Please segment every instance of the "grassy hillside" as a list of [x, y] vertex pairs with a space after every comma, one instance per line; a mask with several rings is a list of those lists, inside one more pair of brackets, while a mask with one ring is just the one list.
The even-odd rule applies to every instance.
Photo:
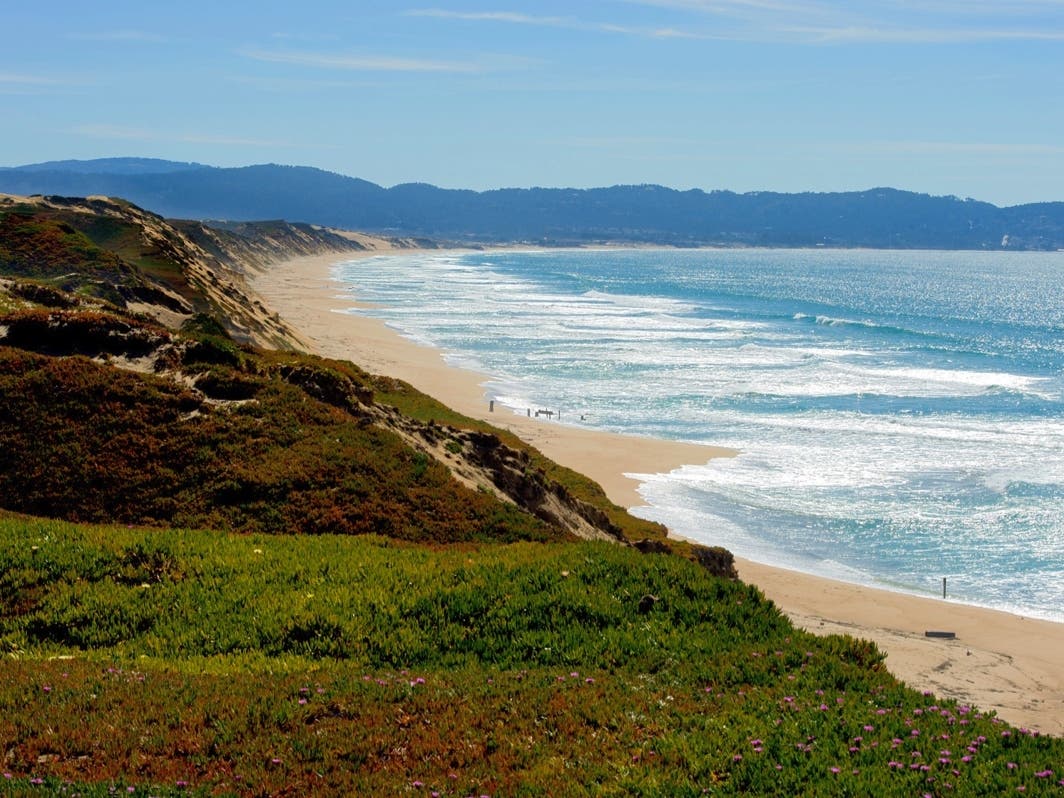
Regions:
[[297, 334], [258, 300], [245, 286], [243, 274], [250, 266], [300, 254], [358, 249], [356, 244], [326, 232], [280, 223], [246, 224], [239, 234], [212, 230], [199, 223], [187, 222], [177, 226], [122, 200], [106, 198], [14, 197], [0, 195], [0, 275], [36, 282], [74, 294], [84, 302], [104, 301], [111, 307], [145, 316], [173, 328], [199, 314], [212, 314], [229, 333], [248, 343], [289, 349], [301, 345]]
[[[180, 330], [163, 327], [164, 313], [131, 313], [128, 305], [82, 291], [84, 282], [98, 278], [97, 262], [117, 263], [132, 278], [150, 283], [163, 273], [135, 252], [141, 238], [161, 238], [172, 242], [168, 291], [193, 295], [188, 307], [214, 307], [177, 256], [193, 247], [177, 230], [156, 219], [106, 215], [92, 213], [94, 204], [71, 211], [62, 203], [57, 207], [13, 204], [0, 221], [0, 273], [7, 308], [0, 308], [0, 393], [6, 400], [0, 416], [0, 507], [55, 518], [280, 533], [380, 534], [413, 541], [563, 539], [572, 535], [618, 539], [663, 538], [663, 527], [634, 519], [610, 503], [597, 486], [553, 464], [515, 439], [463, 418], [399, 382], [366, 374], [351, 364], [238, 345], [214, 315], [179, 314]], [[285, 239], [302, 254], [314, 245], [314, 230], [294, 227], [286, 239], [282, 222], [260, 226], [275, 255]], [[52, 249], [41, 248], [47, 230], [63, 231]], [[123, 205], [100, 201], [108, 215]]]
[[0, 689], [0, 733], [13, 786], [25, 788], [34, 777], [85, 795], [131, 790], [137, 794], [550, 796], [613, 795], [945, 795], [1062, 794], [1064, 743], [1018, 731], [971, 708], [906, 689], [887, 673], [874, 646], [845, 637], [818, 638], [798, 631], [754, 588], [708, 575], [690, 562], [603, 543], [528, 544], [431, 547], [397, 544], [381, 538], [254, 536], [82, 526], [10, 517], [0, 521], [0, 643], [8, 654]]

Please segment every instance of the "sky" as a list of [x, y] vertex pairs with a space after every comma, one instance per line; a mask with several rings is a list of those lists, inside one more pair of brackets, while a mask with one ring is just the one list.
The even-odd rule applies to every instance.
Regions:
[[680, 189], [801, 192], [848, 191], [883, 186], [1007, 205], [1064, 199], [1064, 0], [545, 0], [521, 3], [504, 0], [303, 0], [296, 2], [61, 0], [38, 4], [3, 0], [0, 34], [0, 166], [73, 158], [141, 156], [226, 166], [273, 163], [313, 166], [389, 186], [413, 181], [451, 188], [578, 187], [652, 183]]

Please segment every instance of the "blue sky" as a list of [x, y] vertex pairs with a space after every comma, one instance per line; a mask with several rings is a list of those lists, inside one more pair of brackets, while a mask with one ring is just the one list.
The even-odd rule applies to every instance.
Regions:
[[980, 199], [1002, 205], [1064, 199], [1064, 0], [599, 0], [523, 3], [483, 0], [395, 0], [391, 2], [145, 2], [143, 1], [5, 3], [0, 36], [0, 166], [58, 159], [132, 155], [232, 166], [271, 162], [315, 166], [387, 185], [418, 180], [456, 189], [657, 183], [677, 188], [795, 191], [853, 190], [881, 186]]

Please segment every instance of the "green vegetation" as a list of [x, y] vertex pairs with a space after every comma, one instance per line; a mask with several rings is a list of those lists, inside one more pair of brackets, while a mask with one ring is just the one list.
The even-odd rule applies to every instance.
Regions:
[[[299, 355], [274, 355], [272, 366], [229, 344], [208, 339], [186, 349], [193, 361], [222, 360], [221, 352], [237, 357], [243, 366], [191, 363], [198, 395], [171, 379], [121, 370], [80, 357], [51, 357], [0, 346], [0, 394], [8, 398], [0, 420], [0, 498], [7, 509], [72, 520], [189, 526], [277, 533], [373, 533], [419, 541], [558, 539], [566, 536], [513, 505], [457, 483], [442, 464], [419, 454], [394, 433], [376, 424], [358, 423], [353, 366], [344, 374]], [[52, 351], [113, 346], [110, 354], [137, 354], [161, 333], [96, 314], [79, 314], [64, 326], [56, 315], [30, 311], [3, 318], [11, 341]], [[350, 411], [307, 395], [331, 375], [353, 393], [333, 396], [337, 402], [351, 400]], [[134, 335], [106, 335], [129, 327]]]
[[[104, 217], [58, 212], [43, 212], [36, 207], [17, 206], [12, 210], [0, 211], [0, 262], [5, 273], [48, 282], [65, 290], [105, 300], [121, 307], [140, 297], [163, 298], [160, 286], [142, 267], [148, 262], [139, 255], [133, 263], [118, 251], [106, 246], [106, 241], [121, 234], [124, 239], [136, 239], [139, 232], [133, 225]], [[162, 269], [170, 278], [181, 275], [179, 267], [171, 262]], [[182, 277], [178, 282], [185, 293], [191, 293]], [[103, 242], [95, 241], [92, 234], [104, 233]]]
[[87, 795], [131, 787], [138, 794], [537, 795], [941, 795], [1062, 794], [1064, 742], [1017, 731], [980, 712], [905, 689], [886, 672], [875, 646], [845, 637], [818, 638], [795, 630], [754, 588], [716, 578], [678, 557], [648, 556], [610, 544], [518, 544], [426, 548], [376, 538], [253, 536], [72, 525], [11, 517], [0, 521], [0, 645], [8, 655], [0, 669], [0, 731], [11, 787], [28, 788], [30, 778]]

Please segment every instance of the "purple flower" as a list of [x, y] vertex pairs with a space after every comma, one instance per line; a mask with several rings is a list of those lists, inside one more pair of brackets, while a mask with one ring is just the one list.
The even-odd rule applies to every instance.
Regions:
[[840, 773], [841, 769], [836, 766], [834, 766], [830, 768], [831, 773], [836, 774]]

